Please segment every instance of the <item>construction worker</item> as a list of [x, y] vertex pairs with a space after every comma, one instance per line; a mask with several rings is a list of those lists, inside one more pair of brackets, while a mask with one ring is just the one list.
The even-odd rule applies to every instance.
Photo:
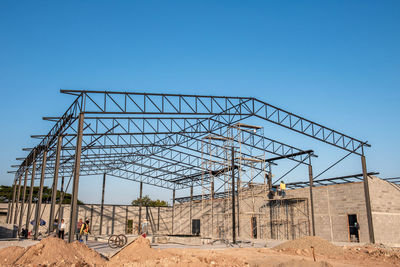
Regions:
[[286, 191], [285, 193], [286, 189], [286, 183], [285, 185], [284, 181], [281, 181], [280, 185], [280, 189], [282, 198], [284, 198], [286, 195]]
[[84, 219], [80, 218], [77, 224], [76, 233], [76, 240], [79, 241], [81, 240], [80, 232], [83, 224], [83, 220]]
[[85, 239], [83, 240], [85, 244], [87, 243], [88, 239], [88, 235], [90, 232], [90, 228], [89, 221], [87, 218], [86, 220], [82, 225], [80, 231], [80, 237], [85, 236]]

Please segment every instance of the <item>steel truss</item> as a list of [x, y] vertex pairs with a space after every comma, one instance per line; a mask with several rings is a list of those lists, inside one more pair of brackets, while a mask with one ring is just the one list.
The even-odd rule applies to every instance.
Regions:
[[[367, 175], [364, 154], [364, 147], [369, 147], [367, 143], [252, 97], [237, 97], [161, 94], [75, 90], [61, 90], [61, 93], [69, 94], [77, 97], [61, 117], [44, 117], [43, 119], [53, 123], [51, 130], [45, 135], [32, 135], [41, 141], [34, 148], [25, 148], [29, 153], [13, 173], [15, 174], [14, 183], [26, 173], [32, 176], [32, 184], [36, 178], [43, 184], [44, 179], [53, 179], [53, 186], [58, 176], [73, 177], [72, 212], [77, 198], [79, 176], [106, 174], [125, 179], [173, 190], [175, 197], [175, 190], [194, 187], [209, 184], [221, 175], [232, 172], [232, 168], [213, 168], [205, 170], [202, 164], [202, 143], [205, 137], [210, 136], [226, 138], [234, 124], [243, 122], [250, 118], [256, 118], [263, 122], [272, 123], [361, 157], [362, 161], [364, 182]], [[245, 160], [240, 163], [239, 171], [249, 168], [260, 174], [266, 172], [276, 161], [286, 159], [296, 164], [309, 166], [311, 189], [313, 185], [312, 176], [311, 159], [314, 155], [312, 150], [304, 150], [267, 137], [256, 131], [244, 131], [240, 141], [242, 147], [264, 156], [263, 162], [259, 167]], [[218, 153], [212, 156], [216, 160], [226, 160], [226, 155]], [[242, 148], [239, 156], [244, 159], [252, 157]], [[212, 144], [212, 149], [223, 151], [223, 147], [216, 142]], [[366, 185], [367, 211], [369, 200], [368, 183]], [[20, 195], [15, 193], [12, 202]], [[236, 141], [229, 142], [234, 146]], [[75, 226], [73, 221], [69, 227]]]

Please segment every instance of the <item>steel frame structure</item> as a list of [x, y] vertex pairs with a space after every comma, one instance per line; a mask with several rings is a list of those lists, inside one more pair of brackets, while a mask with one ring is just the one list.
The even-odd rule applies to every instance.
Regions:
[[[374, 239], [364, 147], [370, 147], [368, 143], [269, 104], [253, 97], [237, 97], [190, 95], [74, 90], [61, 90], [61, 93], [76, 96], [74, 101], [61, 117], [43, 117], [54, 125], [46, 135], [32, 135], [41, 141], [34, 148], [23, 148], [29, 153], [11, 174], [15, 173], [13, 197], [9, 210], [7, 221], [16, 223], [22, 176], [24, 178], [24, 188], [26, 188], [29, 174], [31, 178], [28, 206], [30, 212], [32, 203], [32, 190], [36, 179], [40, 180], [40, 195], [45, 179], [53, 179], [53, 194], [50, 214], [50, 223], [55, 219], [55, 194], [59, 177], [73, 177], [70, 232], [75, 229], [79, 177], [89, 175], [108, 175], [139, 182], [142, 188], [143, 183], [172, 190], [175, 204], [175, 190], [191, 188], [191, 201], [193, 201], [193, 187], [209, 182], [209, 176], [203, 174], [200, 182], [199, 174], [204, 173], [201, 162], [201, 144], [204, 137], [208, 135], [226, 137], [230, 127], [249, 118], [254, 118], [274, 124], [361, 157], [370, 240], [373, 244]], [[242, 145], [250, 147], [266, 154], [265, 167], [271, 170], [271, 166], [278, 160], [287, 159], [299, 165], [308, 165], [312, 218], [314, 222], [312, 193], [313, 181], [311, 159], [314, 155], [313, 151], [300, 149], [254, 132]], [[41, 201], [38, 201], [36, 208], [35, 238], [37, 235]], [[231, 171], [234, 178], [235, 167], [221, 172]], [[209, 172], [217, 172], [221, 170], [205, 170]], [[234, 198], [234, 187], [232, 187], [232, 197]], [[19, 228], [21, 230], [22, 210]], [[240, 155], [246, 157], [245, 152]]]

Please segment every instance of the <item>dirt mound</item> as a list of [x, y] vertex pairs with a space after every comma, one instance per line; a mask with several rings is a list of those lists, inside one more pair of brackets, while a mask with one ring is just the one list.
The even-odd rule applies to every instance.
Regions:
[[377, 261], [391, 263], [400, 265], [400, 249], [396, 248], [388, 247], [382, 244], [365, 244], [367, 245], [359, 246], [345, 247], [346, 254], [346, 258], [351, 259], [363, 260], [366, 259], [372, 259]]
[[319, 237], [315, 236], [307, 236], [294, 240], [286, 242], [275, 247], [273, 249], [279, 252], [281, 251], [286, 252], [290, 252], [294, 253], [298, 255], [308, 255], [306, 256], [312, 255], [312, 251], [311, 247], [315, 248], [314, 249], [316, 254], [324, 255], [330, 257], [341, 257], [344, 253], [342, 248], [334, 245], [328, 241]]
[[163, 250], [151, 248], [149, 240], [142, 237], [140, 237], [124, 248], [109, 260], [109, 266], [196, 266], [245, 266], [244, 262], [233, 257], [227, 256], [222, 257], [212, 251], [211, 253], [199, 250], [183, 249], [167, 249]]
[[276, 267], [332, 267], [334, 266], [329, 263], [324, 261], [318, 262], [309, 261], [304, 259], [300, 260], [291, 259], [290, 261], [276, 265]]
[[17, 259], [25, 252], [25, 248], [20, 247], [16, 246], [11, 246], [13, 247], [8, 247], [1, 250], [0, 251], [0, 266], [12, 266]]
[[[75, 243], [68, 244], [68, 243], [60, 239], [53, 237], [49, 237], [44, 239], [36, 245], [28, 247], [27, 249], [21, 249], [9, 255], [7, 255], [3, 258], [4, 266], [10, 265], [35, 266], [41, 265], [62, 266], [69, 266], [73, 265], [78, 266], [84, 266], [105, 265], [106, 261], [97, 253], [83, 244]], [[0, 254], [4, 254], [8, 252], [4, 250], [0, 250]]]

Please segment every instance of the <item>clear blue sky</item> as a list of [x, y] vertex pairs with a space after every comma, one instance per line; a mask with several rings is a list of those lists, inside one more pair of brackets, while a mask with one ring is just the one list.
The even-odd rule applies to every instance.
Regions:
[[[21, 148], [35, 145], [36, 141], [29, 138], [31, 134], [47, 133], [52, 124], [41, 120], [42, 116], [60, 115], [72, 101], [72, 97], [59, 94], [59, 88], [125, 90], [145, 92], [204, 94], [240, 96], [253, 96], [369, 142], [374, 146], [367, 151], [368, 169], [380, 171], [383, 177], [400, 176], [399, 106], [400, 96], [400, 1], [98, 1], [2, 1], [0, 3], [0, 88], [1, 92], [0, 119], [0, 184], [10, 184], [13, 177], [5, 172], [18, 162], [14, 159], [25, 155]], [[126, 182], [108, 182], [107, 203], [127, 203], [137, 196], [137, 185]], [[82, 182], [79, 199], [89, 202], [100, 202], [101, 179], [94, 177]], [[151, 195], [156, 195], [153, 188], [145, 187]]]

